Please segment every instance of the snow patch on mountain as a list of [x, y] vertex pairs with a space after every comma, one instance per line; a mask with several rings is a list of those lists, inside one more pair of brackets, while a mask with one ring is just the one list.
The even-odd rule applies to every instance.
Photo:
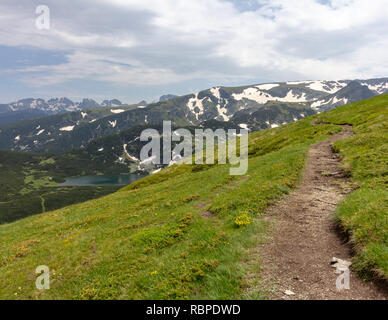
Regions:
[[62, 131], [68, 131], [69, 132], [73, 130], [75, 126], [73, 125], [74, 126], [69, 126], [63, 127], [58, 130]]
[[213, 96], [217, 99], [219, 100], [221, 99], [220, 88], [221, 87], [213, 87], [215, 88], [211, 88], [210, 91]]
[[388, 90], [388, 82], [383, 82], [374, 85], [363, 82], [361, 82], [362, 85], [367, 86], [370, 90], [378, 93], [379, 94], [383, 94], [387, 92]]
[[216, 108], [217, 106], [218, 115], [222, 117], [223, 121], [229, 121], [230, 119], [227, 115], [227, 111], [228, 111], [226, 107], [224, 106], [219, 105], [221, 104], [217, 104]]
[[260, 84], [262, 85], [258, 85], [255, 87], [261, 90], [270, 90], [274, 88], [279, 86], [279, 84]]
[[195, 93], [193, 98], [190, 98], [188, 102], [187, 101], [187, 106], [190, 110], [195, 116], [198, 121], [199, 116], [203, 114], [204, 112], [203, 101], [208, 98], [206, 97], [202, 99], [199, 99], [198, 96], [199, 93]]
[[217, 104], [216, 106], [218, 114], [222, 119], [224, 121], [229, 121], [230, 119], [231, 118], [227, 115], [228, 109], [227, 111], [226, 105], [228, 104], [228, 100], [226, 100], [222, 99], [220, 91], [220, 87], [215, 87], [210, 89], [211, 93], [217, 100]]
[[118, 114], [126, 111], [122, 109], [112, 109], [109, 111], [115, 114]]
[[254, 101], [260, 104], [264, 104], [269, 101], [292, 102], [307, 102], [306, 93], [299, 94], [295, 93], [292, 89], [288, 91], [285, 97], [275, 97], [265, 92], [260, 91], [256, 88], [247, 88], [240, 94], [234, 94], [232, 95], [235, 100], [241, 101], [242, 99], [246, 99]]
[[344, 81], [313, 81], [306, 87], [308, 87], [313, 90], [326, 92], [330, 94], [333, 94], [337, 92], [346, 86], [348, 84]]
[[288, 102], [307, 102], [306, 93], [298, 94], [296, 94], [292, 91], [294, 90], [290, 90], [284, 98], [279, 98], [275, 97], [275, 101]]
[[236, 100], [240, 101], [244, 99], [246, 99], [254, 101], [261, 104], [264, 104], [269, 101], [272, 96], [271, 97], [268, 93], [262, 92], [256, 88], [247, 88], [240, 94], [232, 94], [232, 97]]
[[130, 160], [134, 162], [135, 162], [139, 163], [140, 161], [139, 159], [129, 154], [126, 148], [127, 146], [127, 144], [123, 144], [123, 149], [126, 157]]
[[311, 104], [311, 108], [315, 110], [316, 110], [320, 107], [326, 103], [326, 101], [324, 100], [321, 100], [314, 102]]

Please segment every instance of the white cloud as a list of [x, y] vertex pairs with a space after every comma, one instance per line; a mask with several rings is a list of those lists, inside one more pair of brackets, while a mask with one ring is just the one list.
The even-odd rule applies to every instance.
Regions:
[[90, 79], [128, 85], [151, 86], [195, 79], [204, 79], [211, 82], [233, 79], [263, 78], [275, 80], [361, 78], [383, 76], [388, 74], [387, 50], [388, 11], [385, 0], [334, 0], [324, 3], [313, 0], [261, 0], [254, 9], [241, 11], [230, 1], [212, 0], [179, 1], [175, 0], [122, 0], [46, 1], [52, 12], [52, 29], [47, 32], [35, 30], [32, 6], [16, 8], [13, 1], [7, 0], [0, 7], [3, 16], [0, 25], [0, 44], [11, 46], [33, 46], [48, 50], [67, 50], [67, 62], [53, 66], [41, 66], [12, 70], [22, 75], [21, 79], [31, 85], [37, 86], [58, 84], [75, 79]]

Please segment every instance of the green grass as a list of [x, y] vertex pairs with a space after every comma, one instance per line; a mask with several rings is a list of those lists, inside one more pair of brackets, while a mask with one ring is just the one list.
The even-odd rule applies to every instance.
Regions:
[[[311, 126], [309, 118], [286, 126], [251, 134], [249, 144], [249, 169], [246, 176], [229, 176], [229, 165], [194, 166], [184, 165], [170, 167], [105, 197], [27, 218], [0, 227], [0, 298], [7, 299], [216, 299], [265, 298], [265, 288], [260, 283], [260, 257], [253, 253], [256, 247], [265, 240], [268, 229], [263, 215], [265, 208], [297, 185], [304, 167], [307, 151], [312, 144], [340, 130], [338, 125]], [[357, 136], [335, 144], [344, 159], [344, 166], [360, 189], [346, 198], [338, 212], [338, 219], [351, 234], [358, 251], [356, 266], [361, 270], [375, 269], [386, 275], [387, 266], [386, 207], [387, 203], [386, 128], [388, 97], [382, 96], [362, 103], [354, 104], [320, 116], [323, 121], [335, 123], [353, 123]], [[35, 267], [46, 264], [51, 269], [51, 289], [46, 291], [35, 290]], [[244, 221], [254, 221], [237, 227], [236, 223], [245, 214]]]
[[24, 185], [27, 186], [23, 188], [19, 193], [23, 195], [28, 193], [32, 190], [38, 190], [43, 187], [54, 187], [58, 185], [55, 181], [54, 182], [52, 177], [50, 177], [48, 172], [46, 171], [40, 171], [32, 169], [33, 170], [27, 171], [29, 172], [24, 172], [25, 177], [24, 178]]
[[[249, 171], [245, 177], [229, 176], [229, 165], [197, 166], [182, 165], [171, 167], [155, 175], [150, 176], [106, 197], [28, 218], [0, 227], [0, 242], [5, 245], [0, 248], [0, 298], [55, 299], [223, 299], [240, 298], [246, 294], [247, 288], [254, 285], [248, 274], [257, 274], [260, 262], [252, 263], [248, 252], [258, 245], [266, 231], [266, 223], [262, 218], [264, 210], [269, 204], [297, 185], [304, 165], [306, 152], [311, 144], [339, 130], [336, 126], [312, 126], [309, 119], [297, 123], [264, 132], [255, 133], [250, 136], [249, 161]], [[40, 292], [35, 289], [35, 268], [39, 265], [48, 265], [52, 272], [51, 290]], [[237, 228], [235, 222], [236, 218], [246, 213], [253, 219], [253, 223]], [[263, 298], [265, 292], [250, 290], [249, 297]], [[206, 211], [212, 212], [213, 217], [204, 217], [200, 214]]]
[[336, 124], [353, 124], [356, 135], [348, 139], [337, 142], [335, 147], [342, 157], [344, 162], [344, 168], [349, 174], [353, 182], [360, 188], [346, 198], [340, 206], [337, 213], [337, 219], [349, 234], [356, 252], [354, 265], [361, 275], [368, 278], [377, 274], [388, 280], [388, 95], [384, 95], [342, 107], [320, 116], [321, 121]]

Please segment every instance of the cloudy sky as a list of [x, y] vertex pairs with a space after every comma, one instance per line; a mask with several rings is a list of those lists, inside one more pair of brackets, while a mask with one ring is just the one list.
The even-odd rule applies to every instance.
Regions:
[[[20, 98], [33, 97], [45, 98], [66, 96], [76, 100], [87, 96], [98, 100], [118, 98], [125, 102], [151, 101], [166, 93], [184, 94], [218, 85], [232, 86], [277, 81], [293, 80], [370, 78], [388, 76], [388, 8], [386, 0], [164, 0], [0, 0], [0, 103], [10, 102]], [[50, 30], [39, 30], [36, 26], [36, 6], [44, 4], [50, 9]]]

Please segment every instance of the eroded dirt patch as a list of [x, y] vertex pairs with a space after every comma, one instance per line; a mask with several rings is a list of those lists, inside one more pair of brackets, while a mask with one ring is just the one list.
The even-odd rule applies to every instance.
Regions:
[[338, 276], [330, 264], [331, 258], [336, 257], [347, 260], [351, 260], [351, 247], [339, 237], [337, 227], [334, 222], [334, 214], [338, 204], [352, 189], [348, 180], [341, 170], [339, 156], [333, 152], [332, 146], [334, 142], [352, 136], [352, 127], [344, 125], [341, 133], [334, 135], [329, 139], [318, 143], [311, 147], [308, 155], [306, 167], [301, 185], [294, 191], [266, 210], [266, 214], [272, 225], [272, 239], [258, 248], [262, 263], [261, 283], [270, 288], [269, 299], [387, 299], [387, 291], [374, 283], [366, 282], [358, 277], [355, 273], [351, 272], [350, 277], [350, 290], [337, 291], [336, 280]]

